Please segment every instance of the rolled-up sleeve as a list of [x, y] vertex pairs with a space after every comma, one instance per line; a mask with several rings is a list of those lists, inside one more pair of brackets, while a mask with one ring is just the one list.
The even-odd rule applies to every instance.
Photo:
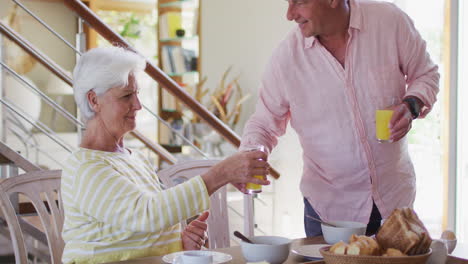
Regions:
[[259, 88], [259, 98], [256, 105], [256, 109], [254, 113], [247, 122], [245, 126], [241, 142], [240, 150], [244, 150], [247, 145], [256, 144], [264, 145], [270, 152], [277, 143], [277, 137], [281, 136], [285, 133], [288, 122], [290, 118], [289, 103], [286, 97], [279, 67], [275, 57], [272, 57], [266, 68], [262, 81]]
[[420, 117], [425, 117], [430, 111], [436, 101], [436, 97], [439, 90], [439, 83], [440, 75], [438, 71], [438, 66], [433, 63], [426, 49], [426, 43], [422, 38], [416, 29], [412, 20], [403, 12], [397, 12], [401, 19], [397, 19], [398, 27], [397, 37], [400, 66], [402, 70], [406, 75], [408, 88], [405, 96], [414, 96], [420, 99], [424, 104]]

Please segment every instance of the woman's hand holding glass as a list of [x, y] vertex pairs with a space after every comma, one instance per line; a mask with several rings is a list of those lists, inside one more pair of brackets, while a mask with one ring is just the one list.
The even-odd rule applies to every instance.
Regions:
[[[262, 166], [267, 165], [262, 170], [257, 167], [252, 170], [251, 178], [247, 180], [247, 182], [241, 181], [243, 182], [232, 182], [233, 185], [240, 191], [244, 193], [252, 193], [252, 190], [249, 190], [249, 187], [257, 190], [256, 192], [261, 192], [261, 186], [266, 184], [259, 183], [257, 180], [266, 181], [266, 176], [269, 172], [269, 164], [266, 162], [268, 154], [263, 150], [250, 150], [247, 152], [260, 152], [264, 154], [256, 154], [252, 157], [259, 157], [251, 163], [255, 166]], [[261, 173], [256, 173], [255, 171], [259, 172]], [[250, 180], [254, 178], [255, 180]]]
[[204, 180], [210, 195], [218, 189], [228, 183], [232, 184], [241, 191], [245, 193], [246, 191], [245, 187], [247, 183], [251, 183], [263, 185], [267, 185], [271, 183], [264, 177], [264, 179], [255, 178], [254, 175], [259, 175], [266, 176], [269, 172], [269, 165], [267, 162], [267, 154], [261, 151], [251, 151], [247, 152], [239, 152], [215, 165], [215, 166], [202, 176]]

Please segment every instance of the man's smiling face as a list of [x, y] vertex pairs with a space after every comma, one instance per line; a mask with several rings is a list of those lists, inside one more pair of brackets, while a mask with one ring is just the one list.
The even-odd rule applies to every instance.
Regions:
[[328, 14], [332, 8], [331, 8], [329, 0], [288, 0], [287, 19], [291, 21], [295, 21], [299, 26], [304, 37], [308, 37], [317, 36], [324, 33], [324, 31], [327, 22], [330, 18]]

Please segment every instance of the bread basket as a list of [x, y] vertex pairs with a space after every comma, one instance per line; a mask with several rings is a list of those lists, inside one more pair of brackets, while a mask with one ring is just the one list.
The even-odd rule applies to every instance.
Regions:
[[426, 264], [426, 263], [432, 252], [431, 248], [427, 253], [419, 255], [399, 257], [377, 256], [346, 255], [336, 254], [329, 252], [330, 246], [327, 246], [320, 249], [320, 252], [324, 258], [325, 264]]

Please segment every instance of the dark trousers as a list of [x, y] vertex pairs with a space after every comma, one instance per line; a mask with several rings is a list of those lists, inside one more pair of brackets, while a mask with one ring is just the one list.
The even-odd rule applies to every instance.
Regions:
[[[304, 224], [306, 235], [307, 237], [320, 236], [322, 235], [322, 232], [320, 223], [306, 216], [311, 216], [320, 219], [318, 215], [310, 204], [308, 200], [304, 198]], [[366, 231], [366, 235], [370, 236], [376, 233], [379, 228], [381, 224], [382, 217], [378, 209], [373, 202], [373, 207]]]

